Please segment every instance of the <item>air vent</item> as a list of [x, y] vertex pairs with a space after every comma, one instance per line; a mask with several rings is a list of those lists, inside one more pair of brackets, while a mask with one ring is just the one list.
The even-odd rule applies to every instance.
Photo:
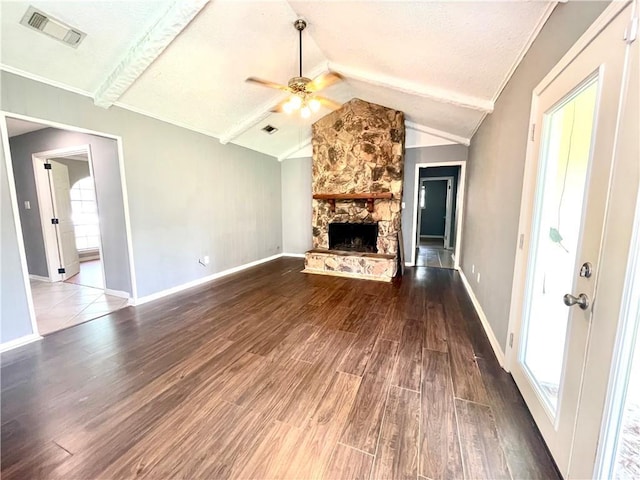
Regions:
[[278, 128], [275, 127], [271, 125], [267, 125], [260, 130], [264, 131], [270, 135], [278, 131]]
[[86, 34], [62, 22], [31, 6], [27, 10], [20, 23], [29, 28], [45, 34], [50, 37], [55, 39], [75, 48], [79, 45], [86, 35]]

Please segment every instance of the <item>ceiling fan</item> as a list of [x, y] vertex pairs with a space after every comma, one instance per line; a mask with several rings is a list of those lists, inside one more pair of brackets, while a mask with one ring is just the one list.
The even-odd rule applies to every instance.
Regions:
[[299, 57], [299, 76], [290, 78], [287, 86], [273, 82], [254, 77], [249, 77], [245, 81], [287, 92], [291, 94], [289, 98], [278, 105], [271, 111], [278, 112], [284, 112], [289, 114], [299, 109], [302, 118], [308, 118], [312, 112], [318, 111], [322, 105], [332, 109], [340, 108], [341, 104], [329, 99], [315, 94], [319, 91], [342, 80], [343, 77], [339, 74], [334, 72], [328, 72], [320, 75], [312, 80], [302, 75], [302, 31], [306, 28], [307, 24], [304, 20], [298, 19], [293, 24], [295, 28], [299, 33], [299, 42], [300, 46]]

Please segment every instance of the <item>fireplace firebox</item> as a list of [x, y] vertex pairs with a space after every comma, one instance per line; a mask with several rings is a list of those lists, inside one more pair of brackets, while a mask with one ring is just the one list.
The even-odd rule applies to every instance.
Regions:
[[377, 252], [377, 245], [378, 227], [377, 223], [339, 223], [335, 222], [328, 225], [329, 243], [329, 248], [333, 250], [353, 251], [375, 253]]

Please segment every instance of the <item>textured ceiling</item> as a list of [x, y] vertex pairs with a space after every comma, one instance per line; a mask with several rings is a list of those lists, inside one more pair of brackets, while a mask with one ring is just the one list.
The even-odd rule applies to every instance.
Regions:
[[[356, 97], [403, 111], [412, 128], [410, 146], [468, 142], [486, 114], [491, 112], [495, 99], [555, 4], [535, 1], [488, 2], [370, 1], [246, 1], [230, 0], [132, 1], [125, 0], [109, 2], [2, 2], [2, 67], [93, 95], [99, 105], [115, 104], [281, 158], [308, 152], [311, 123], [328, 112], [325, 108], [307, 120], [268, 111], [287, 94], [243, 82], [251, 75], [284, 84], [298, 72], [298, 38], [292, 24], [297, 17], [305, 18], [310, 26], [303, 32], [304, 74], [312, 77], [329, 69], [342, 73], [346, 80], [323, 91], [323, 95], [341, 102]], [[18, 24], [30, 4], [87, 33], [86, 40], [75, 50]], [[260, 131], [268, 123], [280, 129], [272, 136]]]

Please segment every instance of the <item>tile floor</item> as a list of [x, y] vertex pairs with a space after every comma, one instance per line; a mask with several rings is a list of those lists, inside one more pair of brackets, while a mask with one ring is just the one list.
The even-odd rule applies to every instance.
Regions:
[[76, 275], [65, 281], [65, 283], [69, 283], [102, 289], [104, 286], [101, 260], [80, 261], [80, 272]]
[[31, 286], [39, 334], [44, 335], [82, 323], [115, 311], [128, 305], [126, 299], [105, 294], [103, 290], [64, 282], [57, 282], [53, 283], [31, 279]]
[[444, 248], [442, 239], [421, 239], [416, 258], [416, 266], [429, 267], [433, 267], [453, 269], [455, 264], [453, 258], [453, 250], [447, 250]]

